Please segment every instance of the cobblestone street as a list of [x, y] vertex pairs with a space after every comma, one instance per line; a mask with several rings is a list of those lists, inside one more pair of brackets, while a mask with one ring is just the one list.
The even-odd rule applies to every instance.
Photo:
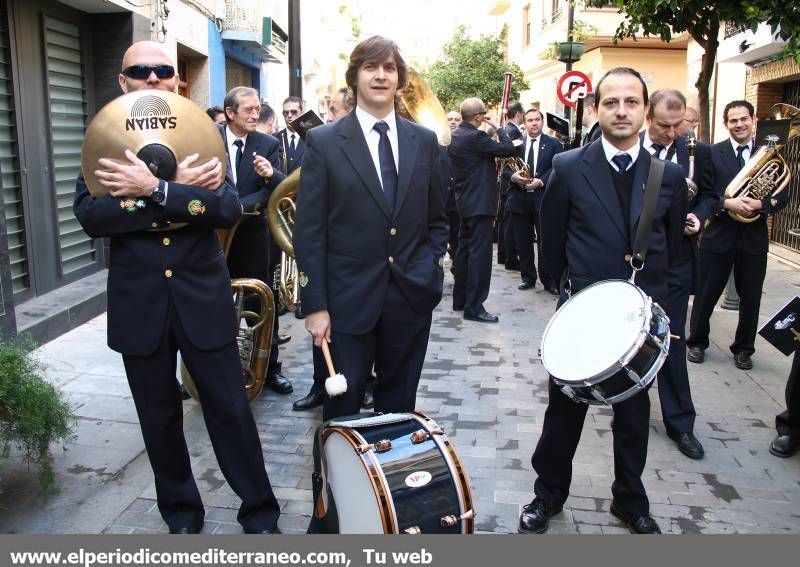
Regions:
[[[418, 407], [443, 425], [463, 460], [471, 482], [479, 532], [515, 533], [520, 507], [531, 500], [535, 476], [529, 460], [540, 433], [547, 402], [547, 380], [537, 354], [542, 333], [555, 305], [555, 298], [541, 290], [518, 292], [519, 274], [495, 267], [487, 310], [501, 315], [498, 326], [467, 322], [451, 310], [452, 277], [446, 271], [445, 296], [434, 315], [427, 360], [418, 395]], [[705, 458], [697, 462], [684, 457], [665, 435], [655, 388], [650, 391], [652, 405], [648, 459], [644, 477], [653, 515], [665, 533], [800, 533], [800, 456], [783, 460], [770, 455], [767, 448], [774, 435], [774, 417], [783, 407], [783, 390], [791, 361], [759, 338], [752, 372], [737, 371], [728, 350], [737, 313], [718, 310], [712, 320], [712, 343], [704, 365], [689, 365], [697, 417], [695, 432], [707, 451]], [[55, 462], [61, 492], [47, 497], [37, 496], [35, 474], [14, 456], [3, 463], [0, 491], [0, 531], [7, 533], [67, 533], [82, 532], [143, 533], [167, 531], [157, 511], [152, 478], [120, 357], [106, 347], [104, 315], [38, 349], [39, 358], [47, 364], [50, 379], [68, 393], [79, 417], [78, 439], [64, 451], [56, 447]], [[290, 332], [293, 340], [281, 349], [285, 374], [294, 381], [295, 393], [284, 397], [267, 390], [252, 406], [260, 431], [270, 478], [283, 510], [279, 525], [285, 533], [305, 532], [311, 510], [312, 433], [320, 421], [321, 411], [293, 412], [290, 403], [308, 391], [312, 375], [310, 344], [301, 322], [288, 314], [281, 318], [282, 332]], [[592, 409], [588, 413], [580, 446], [574, 461], [572, 490], [563, 512], [552, 519], [550, 533], [628, 533], [609, 512], [613, 464], [609, 409]], [[241, 533], [236, 517], [238, 500], [219, 472], [197, 402], [185, 402], [185, 427], [194, 470], [207, 509], [204, 533]], [[761, 312], [762, 323], [799, 290], [800, 270], [770, 259]]]

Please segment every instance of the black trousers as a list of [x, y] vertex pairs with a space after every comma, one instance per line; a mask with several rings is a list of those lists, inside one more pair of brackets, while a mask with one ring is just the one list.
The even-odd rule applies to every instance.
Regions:
[[460, 218], [456, 209], [450, 209], [448, 212], [449, 231], [448, 250], [451, 260], [454, 263], [456, 259], [458, 249]]
[[668, 278], [668, 297], [664, 308], [670, 320], [670, 331], [680, 339], [672, 338], [668, 356], [658, 375], [657, 383], [664, 425], [668, 431], [677, 433], [692, 432], [696, 415], [692, 399], [687, 368], [685, 335], [688, 304], [692, 282], [692, 262], [690, 257], [671, 266]]
[[492, 259], [492, 231], [493, 217], [487, 215], [462, 218], [460, 226], [458, 255], [456, 261], [455, 278], [453, 292], [453, 305], [455, 309], [463, 308], [466, 314], [477, 315], [484, 309], [483, 304], [488, 297], [491, 279]]
[[381, 314], [374, 328], [365, 334], [353, 335], [336, 331], [336, 321], [332, 319], [331, 354], [337, 371], [347, 378], [347, 391], [340, 396], [326, 397], [323, 410], [323, 420], [359, 413], [367, 380], [374, 366], [377, 377], [373, 393], [376, 412], [409, 412], [414, 410], [417, 390], [428, 344], [432, 314], [421, 315], [415, 311], [403, 295], [396, 283], [390, 278]]
[[[572, 474], [572, 462], [579, 442], [588, 405], [574, 402], [564, 394], [551, 378], [549, 382], [549, 401], [541, 434], [531, 462], [538, 475], [534, 488], [536, 495], [554, 507], [562, 506], [568, 498]], [[648, 440], [650, 403], [647, 390], [613, 406], [614, 416], [612, 429], [613, 439], [615, 480], [612, 485], [612, 493], [616, 504], [634, 517], [649, 514], [649, 503], [641, 478], [646, 461]]]
[[507, 202], [507, 198], [501, 195], [498, 205], [498, 213], [494, 223], [494, 228], [495, 238], [497, 245], [497, 264], [504, 264], [506, 261], [505, 229]]
[[524, 213], [511, 213], [515, 240], [519, 257], [520, 265], [521, 277], [524, 282], [536, 283], [537, 279], [537, 272], [535, 264], [535, 244], [536, 218], [537, 216], [533, 210], [529, 210]]
[[539, 211], [537, 210], [534, 215], [534, 226], [536, 237], [536, 246], [538, 254], [538, 259], [537, 263], [538, 267], [538, 274], [543, 286], [548, 289], [558, 289], [558, 278], [553, 278], [547, 270], [543, 259], [542, 250], [542, 242], [540, 224]]
[[766, 272], [767, 260], [766, 254], [748, 254], [737, 248], [727, 254], [718, 254], [700, 249], [698, 259], [698, 270], [697, 287], [690, 322], [690, 332], [687, 346], [705, 349], [709, 347], [710, 320], [713, 310], [723, 291], [727, 282], [732, 268], [737, 292], [740, 298], [739, 318], [734, 340], [729, 349], [735, 354], [741, 352], [751, 354], [755, 352], [754, 344], [757, 331], [762, 289]]
[[[328, 378], [329, 374], [325, 360], [321, 348], [313, 346], [313, 341], [312, 343], [313, 375], [313, 383], [311, 388], [311, 392], [325, 392], [325, 380]], [[372, 373], [367, 377], [366, 389], [372, 391], [374, 387], [374, 381], [372, 378]]]
[[797, 378], [800, 373], [800, 349], [796, 349], [786, 387], [785, 396], [787, 409], [776, 416], [776, 429], [779, 435], [788, 435], [796, 439], [800, 439], [800, 380]]
[[504, 249], [504, 265], [513, 267], [519, 265], [519, 258], [514, 231], [514, 225], [512, 219], [512, 214], [507, 205], [503, 212], [503, 240], [502, 244]]
[[227, 482], [242, 501], [237, 518], [245, 528], [258, 531], [275, 527], [280, 513], [280, 508], [271, 488], [265, 467], [258, 431], [245, 393], [240, 359], [235, 341], [215, 351], [203, 351], [194, 347], [188, 339], [174, 310], [171, 306], [159, 350], [146, 357], [122, 355], [127, 376], [139, 419], [146, 449], [154, 474], [158, 505], [162, 517], [170, 528], [197, 525], [204, 516], [203, 504], [193, 476], [183, 430], [183, 416], [181, 396], [175, 376], [178, 350], [198, 390], [208, 433], [222, 472]]

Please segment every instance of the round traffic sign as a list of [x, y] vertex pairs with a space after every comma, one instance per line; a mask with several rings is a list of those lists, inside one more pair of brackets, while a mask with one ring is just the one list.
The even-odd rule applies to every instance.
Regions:
[[566, 106], [575, 107], [579, 99], [592, 92], [592, 86], [591, 81], [587, 75], [580, 71], [572, 70], [561, 76], [557, 84], [557, 95], [560, 101]]

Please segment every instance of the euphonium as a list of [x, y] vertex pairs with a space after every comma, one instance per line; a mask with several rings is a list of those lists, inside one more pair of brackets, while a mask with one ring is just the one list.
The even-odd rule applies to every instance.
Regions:
[[688, 192], [687, 193], [688, 201], [692, 201], [696, 197], [698, 190], [698, 186], [694, 180], [695, 166], [695, 156], [697, 143], [696, 139], [692, 134], [687, 141], [687, 145], [689, 160], [689, 169], [688, 176], [686, 179]]
[[[242, 365], [244, 383], [248, 400], [252, 401], [262, 392], [269, 360], [275, 314], [273, 294], [268, 285], [260, 280], [249, 278], [232, 279], [231, 284], [239, 327], [236, 339]], [[238, 224], [232, 228], [218, 230], [217, 234], [226, 258]], [[190, 394], [197, 400], [201, 401], [195, 384], [188, 369], [181, 363], [181, 374], [183, 382]], [[258, 299], [258, 309], [254, 311], [245, 309], [245, 301], [251, 297]]]
[[275, 286], [278, 293], [278, 300], [290, 311], [294, 310], [299, 302], [298, 273], [295, 260], [292, 236], [295, 219], [296, 202], [299, 186], [299, 181], [302, 168], [298, 168], [278, 185], [272, 193], [267, 206], [267, 216], [270, 232], [276, 243], [282, 251], [281, 260], [276, 268], [275, 279]]
[[[767, 136], [767, 145], [762, 146], [730, 183], [724, 193], [724, 199], [745, 196], [760, 200], [781, 193], [788, 185], [791, 178], [790, 170], [780, 152], [783, 145], [777, 143], [778, 139], [774, 136]], [[788, 104], [780, 103], [771, 107], [777, 119], [786, 118], [791, 119], [790, 130], [787, 141], [800, 134], [800, 109]], [[754, 222], [759, 216], [758, 212], [749, 216], [741, 215], [732, 211], [728, 211], [729, 215], [735, 220], [742, 222]]]
[[529, 179], [531, 178], [529, 165], [523, 160], [517, 156], [502, 158], [497, 159], [501, 165], [501, 170], [503, 166], [510, 168], [512, 173], [520, 173], [524, 177]]

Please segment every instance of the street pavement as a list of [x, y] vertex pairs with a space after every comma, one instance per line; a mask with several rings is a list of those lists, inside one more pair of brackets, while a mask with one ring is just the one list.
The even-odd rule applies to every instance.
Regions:
[[[470, 480], [479, 532], [515, 533], [521, 506], [530, 501], [535, 477], [529, 460], [541, 431], [547, 400], [547, 379], [538, 354], [542, 333], [555, 307], [555, 298], [540, 289], [518, 292], [519, 274], [495, 265], [487, 310], [500, 315], [499, 325], [468, 322], [451, 309], [452, 276], [446, 271], [445, 296], [434, 314], [429, 347], [418, 395], [418, 408], [437, 420], [445, 429], [463, 461]], [[717, 309], [712, 320], [712, 342], [704, 365], [689, 364], [693, 395], [698, 415], [695, 430], [707, 453], [699, 462], [684, 457], [664, 434], [656, 389], [652, 387], [649, 453], [644, 478], [653, 514], [663, 531], [673, 533], [800, 533], [800, 455], [785, 460], [770, 455], [767, 448], [774, 435], [774, 417], [784, 406], [783, 392], [791, 360], [758, 338], [753, 371], [736, 370], [728, 349], [736, 322], [736, 313]], [[0, 533], [150, 533], [167, 531], [156, 507], [152, 477], [120, 356], [107, 348], [105, 314], [39, 348], [35, 353], [47, 367], [47, 377], [68, 395], [78, 419], [77, 439], [63, 447], [53, 447], [59, 492], [44, 496], [37, 494], [36, 475], [13, 450], [0, 469]], [[293, 412], [290, 403], [308, 391], [312, 373], [310, 341], [300, 321], [287, 314], [280, 319], [281, 329], [293, 337], [281, 350], [285, 374], [293, 380], [296, 393], [284, 397], [267, 390], [252, 403], [270, 478], [283, 510], [279, 525], [285, 533], [304, 533], [311, 513], [312, 434], [321, 419], [321, 411]], [[550, 533], [628, 533], [609, 512], [613, 466], [610, 408], [590, 408], [574, 463], [571, 495], [561, 513], [552, 519]], [[184, 403], [185, 431], [194, 471], [206, 508], [205, 533], [242, 533], [236, 519], [239, 501], [220, 473], [204, 425], [199, 405], [192, 399]], [[800, 270], [771, 258], [761, 307], [762, 323], [799, 291]], [[586, 321], [602, 332], [602, 321]]]

